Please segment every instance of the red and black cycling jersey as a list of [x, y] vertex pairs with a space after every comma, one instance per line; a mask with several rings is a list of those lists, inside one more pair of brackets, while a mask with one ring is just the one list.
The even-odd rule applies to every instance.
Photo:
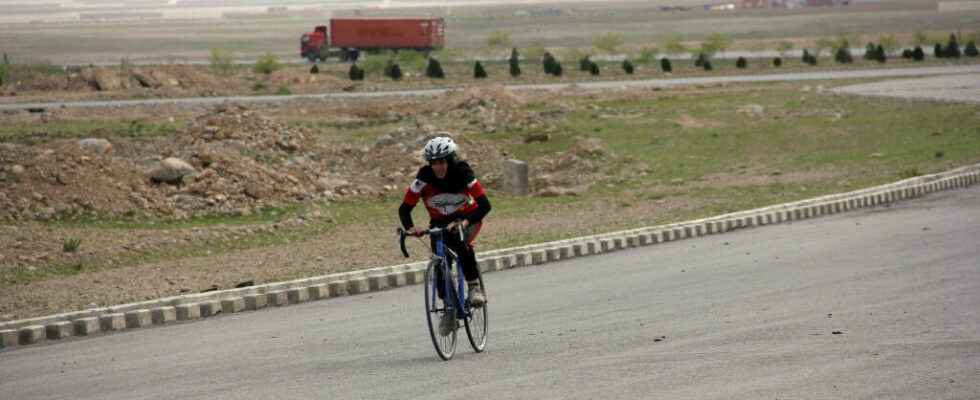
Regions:
[[472, 224], [479, 223], [490, 210], [490, 206], [482, 186], [469, 165], [464, 161], [459, 161], [450, 166], [444, 179], [437, 178], [431, 167], [427, 165], [419, 169], [415, 179], [408, 188], [404, 196], [403, 203], [399, 213], [403, 226], [407, 229], [413, 226], [410, 212], [421, 198], [426, 208], [433, 224], [437, 224], [451, 221], [456, 218], [465, 218]]

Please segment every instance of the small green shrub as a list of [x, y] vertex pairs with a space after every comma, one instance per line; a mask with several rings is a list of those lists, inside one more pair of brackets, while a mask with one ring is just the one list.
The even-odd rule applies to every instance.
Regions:
[[253, 70], [257, 73], [268, 75], [282, 68], [282, 66], [278, 60], [278, 58], [270, 53], [266, 53], [257, 60]]
[[68, 253], [72, 253], [76, 252], [80, 248], [81, 240], [78, 238], [68, 238], [63, 241], [63, 252]]
[[234, 70], [233, 55], [232, 51], [216, 48], [212, 48], [210, 51], [210, 71], [216, 75], [225, 76], [231, 75]]

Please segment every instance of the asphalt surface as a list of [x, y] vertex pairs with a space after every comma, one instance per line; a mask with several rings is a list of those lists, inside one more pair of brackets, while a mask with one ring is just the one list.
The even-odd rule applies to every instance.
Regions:
[[871, 96], [909, 98], [945, 101], [967, 102], [980, 103], [980, 72], [975, 74], [953, 75], [947, 75], [935, 77], [884, 81], [846, 86], [833, 89], [838, 92]]
[[875, 209], [676, 242], [486, 275], [490, 304], [490, 335], [487, 353], [473, 354], [464, 340], [454, 361], [441, 362], [431, 347], [423, 318], [421, 290], [418, 286], [256, 312], [228, 315], [199, 322], [139, 330], [0, 352], [0, 399], [245, 399], [302, 398], [387, 399], [401, 398], [534, 399], [656, 398], [693, 399], [978, 399], [980, 388], [980, 186]]
[[[664, 79], [619, 81], [581, 82], [557, 84], [506, 85], [513, 90], [559, 90], [574, 86], [585, 89], [594, 89], [660, 87], [668, 87], [703, 84], [821, 80], [921, 76], [980, 73], [980, 65], [903, 68], [774, 74]], [[317, 94], [278, 96], [273, 95], [257, 96], [234, 96], [187, 98], [101, 101], [43, 102], [0, 104], [0, 111], [24, 110], [69, 107], [116, 107], [169, 104], [196, 105], [218, 104], [228, 102], [253, 103], [274, 103], [308, 99], [334, 99], [397, 96], [421, 96], [441, 94], [453, 89], [416, 90], [368, 92], [336, 92]]]

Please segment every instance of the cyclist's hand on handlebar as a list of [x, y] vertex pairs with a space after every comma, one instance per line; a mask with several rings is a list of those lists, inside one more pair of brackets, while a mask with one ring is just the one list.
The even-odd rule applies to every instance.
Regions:
[[426, 230], [422, 229], [418, 227], [413, 227], [409, 229], [406, 232], [407, 235], [412, 236], [419, 237], [424, 235], [426, 231]]

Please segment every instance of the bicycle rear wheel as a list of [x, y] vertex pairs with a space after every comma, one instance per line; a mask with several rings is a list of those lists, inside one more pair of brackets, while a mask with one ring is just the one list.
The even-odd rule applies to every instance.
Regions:
[[[471, 345], [475, 352], [479, 353], [485, 350], [487, 341], [488, 319], [487, 302], [480, 307], [472, 307], [467, 299], [466, 305], [467, 316], [464, 322], [468, 338]], [[482, 278], [482, 274], [478, 274], [478, 278], [480, 287], [483, 291], [484, 296], [488, 295]]]
[[456, 321], [456, 310], [455, 305], [455, 286], [450, 283], [444, 297], [446, 300], [440, 299], [438, 292], [437, 285], [446, 285], [445, 280], [448, 274], [444, 273], [445, 269], [441, 260], [435, 260], [429, 263], [425, 273], [424, 290], [426, 314], [426, 318], [432, 342], [437, 353], [444, 361], [453, 358], [456, 346], [456, 329], [444, 336], [440, 331], [440, 323], [444, 315], [448, 315], [455, 327]]

